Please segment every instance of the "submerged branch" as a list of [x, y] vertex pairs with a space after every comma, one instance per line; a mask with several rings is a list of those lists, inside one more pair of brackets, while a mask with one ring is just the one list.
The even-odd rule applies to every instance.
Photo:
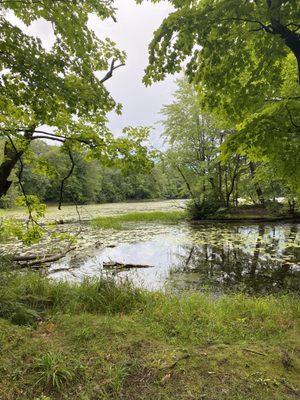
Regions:
[[137, 268], [151, 268], [155, 267], [151, 265], [135, 264], [127, 263], [122, 263], [113, 261], [109, 261], [107, 262], [103, 262], [103, 268], [106, 269], [114, 269], [119, 270]]

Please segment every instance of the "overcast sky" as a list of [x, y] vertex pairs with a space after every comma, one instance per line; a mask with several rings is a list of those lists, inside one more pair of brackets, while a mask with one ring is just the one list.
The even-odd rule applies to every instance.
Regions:
[[161, 22], [169, 13], [172, 10], [168, 2], [164, 2], [154, 5], [146, 1], [141, 5], [136, 5], [134, 0], [116, 0], [116, 7], [118, 8], [117, 19], [118, 23], [108, 20], [100, 25], [94, 20], [91, 21], [91, 25], [97, 34], [102, 36], [106, 34], [114, 40], [120, 48], [125, 50], [127, 54], [127, 61], [125, 67], [118, 70], [113, 78], [107, 82], [107, 87], [109, 88], [115, 99], [123, 104], [123, 114], [120, 116], [111, 115], [110, 127], [115, 131], [120, 131], [125, 125], [146, 125], [156, 127], [155, 131], [152, 135], [152, 140], [154, 144], [158, 142], [158, 138], [162, 128], [156, 124], [161, 118], [158, 113], [163, 104], [168, 104], [171, 100], [171, 95], [175, 88], [174, 79], [173, 75], [162, 82], [153, 84], [151, 87], [145, 87], [142, 82], [145, 67], [147, 66], [148, 56], [148, 45], [152, 38], [154, 30], [159, 27]]
[[[116, 42], [119, 48], [126, 51], [127, 55], [126, 66], [117, 70], [112, 79], [105, 83], [116, 101], [123, 104], [123, 112], [121, 116], [109, 114], [110, 127], [113, 132], [118, 133], [126, 126], [153, 126], [154, 129], [151, 136], [151, 141], [155, 147], [159, 147], [162, 142], [159, 138], [161, 131], [161, 126], [156, 123], [160, 120], [159, 111], [163, 104], [170, 103], [175, 87], [173, 75], [161, 83], [155, 83], [150, 87], [145, 87], [142, 82], [143, 73], [147, 64], [148, 52], [148, 45], [151, 40], [154, 31], [171, 10], [170, 3], [162, 2], [155, 5], [146, 1], [141, 5], [136, 5], [135, 0], [116, 0], [115, 5], [117, 9], [117, 24], [112, 19], [105, 21], [101, 21], [92, 15], [89, 22], [90, 27], [102, 38], [107, 36]], [[52, 30], [50, 24], [38, 20], [29, 28], [23, 27], [28, 33], [39, 36], [46, 47], [50, 48], [53, 42]], [[18, 23], [16, 19], [12, 17], [13, 21]]]

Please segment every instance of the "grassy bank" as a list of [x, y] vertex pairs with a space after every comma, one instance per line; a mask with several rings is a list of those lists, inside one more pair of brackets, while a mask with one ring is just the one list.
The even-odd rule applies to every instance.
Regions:
[[170, 211], [166, 212], [160, 211], [153, 211], [149, 212], [134, 212], [130, 213], [111, 216], [107, 216], [99, 217], [94, 218], [91, 223], [94, 228], [109, 229], [125, 229], [126, 223], [147, 222], [155, 222], [171, 224], [175, 224], [185, 219], [187, 215], [182, 211]]
[[0, 396], [1, 400], [32, 399], [131, 399], [163, 399], [226, 399], [230, 400], [297, 399], [297, 380], [300, 371], [299, 352], [299, 299], [292, 296], [253, 298], [243, 295], [227, 296], [217, 299], [199, 294], [187, 294], [181, 297], [146, 292], [133, 288], [127, 283], [117, 285], [110, 280], [87, 281], [80, 285], [54, 283], [33, 274], [18, 276], [6, 274], [1, 276], [0, 293]]

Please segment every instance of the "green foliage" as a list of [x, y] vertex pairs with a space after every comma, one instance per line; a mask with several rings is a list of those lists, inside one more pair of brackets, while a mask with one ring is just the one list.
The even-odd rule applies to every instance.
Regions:
[[[195, 86], [184, 80], [177, 80], [178, 88], [174, 95], [174, 101], [162, 108], [164, 130], [163, 135], [169, 147], [163, 157], [164, 162], [173, 167], [173, 174], [179, 175], [187, 193], [193, 200], [188, 210], [193, 218], [202, 218], [212, 214], [220, 208], [236, 207], [241, 199], [253, 203], [260, 203], [265, 206], [271, 202], [276, 202], [276, 197], [283, 197], [292, 204], [297, 205], [295, 200], [300, 186], [298, 169], [299, 157], [299, 137], [297, 132], [292, 133], [282, 116], [289, 111], [281, 101], [268, 107], [279, 109], [276, 117], [272, 114], [268, 117], [270, 126], [266, 126], [266, 114], [262, 126], [266, 129], [263, 136], [259, 134], [261, 127], [260, 123], [261, 117], [260, 113], [248, 118], [254, 121], [251, 125], [247, 119], [234, 129], [226, 130], [218, 128], [218, 119], [211, 114], [205, 113]], [[263, 151], [258, 143], [264, 136], [264, 145], [267, 150]], [[268, 144], [272, 129], [276, 138]], [[295, 109], [290, 109], [295, 113]]]
[[15, 201], [16, 206], [19, 206], [29, 210], [33, 218], [40, 218], [44, 217], [46, 209], [46, 205], [45, 204], [41, 204], [38, 197], [33, 195], [29, 195], [23, 196], [25, 195], [17, 197], [16, 202]]
[[16, 199], [18, 196], [19, 195], [17, 187], [14, 185], [13, 185], [6, 195], [1, 197], [0, 200], [0, 208], [5, 209], [12, 208], [15, 204]]
[[[0, 138], [1, 142], [0, 165], [0, 195], [5, 194], [11, 182], [9, 175], [22, 157], [25, 171], [22, 164], [20, 180], [25, 176], [25, 188], [30, 188], [29, 194], [38, 194], [41, 198], [53, 201], [60, 197], [61, 183], [68, 175], [70, 183], [64, 185], [67, 201], [82, 203], [96, 201], [100, 190], [100, 182], [94, 168], [99, 171], [98, 164], [92, 160], [101, 160], [102, 165], [113, 166], [125, 173], [132, 172], [147, 173], [151, 170], [153, 153], [146, 144], [150, 128], [142, 127], [129, 127], [124, 129], [122, 135], [116, 137], [107, 129], [107, 113], [111, 111], [120, 112], [121, 108], [112, 98], [104, 84], [125, 61], [125, 54], [117, 49], [115, 43], [109, 39], [100, 40], [87, 23], [90, 13], [101, 20], [111, 18], [115, 21], [115, 9], [112, 1], [85, 0], [79, 3], [69, 4], [59, 1], [52, 5], [20, 2], [2, 2], [0, 6], [0, 26], [2, 34], [0, 40], [0, 68], [3, 72], [0, 79]], [[45, 49], [38, 38], [25, 34], [21, 29], [9, 22], [5, 15], [8, 11], [13, 12], [24, 24], [29, 25], [38, 19], [46, 20], [52, 28], [55, 41], [50, 50]], [[32, 146], [37, 139], [53, 140], [61, 145], [50, 153], [45, 145]], [[52, 126], [51, 132], [42, 130], [41, 125]], [[40, 149], [42, 154], [48, 153], [46, 157], [40, 157]], [[71, 168], [77, 171], [72, 177]]]
[[34, 195], [18, 196], [15, 203], [18, 206], [23, 207], [29, 214], [27, 222], [22, 221], [14, 218], [9, 219], [5, 219], [0, 222], [1, 230], [0, 237], [0, 241], [4, 241], [8, 240], [12, 238], [17, 238], [23, 241], [27, 245], [39, 242], [44, 235], [45, 231], [38, 221], [44, 217], [46, 209], [46, 205], [41, 203], [40, 202], [37, 196]]
[[[175, 198], [180, 196], [180, 189], [171, 169], [169, 169], [158, 159], [153, 166], [149, 159], [143, 167], [142, 163], [132, 161], [127, 165], [127, 158], [122, 161], [111, 161], [108, 166], [95, 159], [91, 159], [87, 152], [77, 152], [73, 154], [75, 165], [73, 173], [64, 184], [63, 199], [65, 203], [76, 203], [81, 204], [94, 203], [117, 202], [132, 200], [167, 198]], [[61, 182], [70, 169], [70, 159], [58, 146], [51, 146], [41, 141], [33, 141], [30, 147], [30, 158], [24, 160], [25, 165], [22, 176], [23, 185], [27, 195], [36, 195], [42, 202], [58, 202], [60, 197]], [[17, 190], [14, 184], [8, 193], [12, 193], [10, 202], [5, 202], [5, 197], [0, 206], [14, 207], [17, 194]]]
[[[1, 69], [7, 69], [1, 80], [1, 100], [2, 106], [1, 122], [10, 127], [38, 125], [45, 123], [60, 128], [64, 131], [75, 126], [82, 129], [78, 131], [84, 136], [82, 121], [75, 123], [72, 119], [73, 115], [100, 122], [104, 121], [106, 112], [117, 106], [97, 77], [94, 72], [108, 70], [110, 58], [124, 62], [124, 53], [117, 50], [114, 43], [110, 39], [100, 40], [88, 26], [88, 14], [94, 12], [101, 20], [114, 17], [113, 2], [86, 0], [80, 4], [74, 3], [57, 2], [49, 7], [45, 4], [14, 2], [1, 2], [1, 10], [3, 14], [0, 19], [2, 36], [0, 44], [1, 52]], [[51, 23], [55, 37], [55, 42], [50, 51], [44, 49], [39, 39], [28, 35], [5, 19], [5, 11], [11, 11], [27, 25], [40, 18]]]
[[[159, 29], [155, 32], [153, 40], [150, 46], [150, 56], [145, 81], [149, 82], [163, 79], [167, 73], [174, 73], [180, 71], [183, 60], [188, 60], [187, 73], [191, 79], [205, 85], [204, 93], [205, 99], [210, 108], [219, 108], [231, 115], [232, 120], [236, 117], [240, 120], [243, 110], [250, 107], [248, 111], [253, 112], [258, 104], [262, 106], [263, 100], [257, 93], [264, 93], [265, 97], [273, 97], [273, 90], [282, 82], [281, 78], [282, 62], [289, 53], [289, 48], [284, 46], [280, 35], [263, 29], [263, 25], [267, 26], [273, 18], [287, 27], [297, 19], [300, 11], [297, 2], [293, 1], [283, 5], [283, 2], [269, 2], [262, 0], [255, 2], [240, 2], [236, 0], [209, 1], [199, 0], [192, 2], [186, 0], [180, 1], [170, 0], [175, 9], [163, 22]], [[271, 3], [273, 10], [269, 9]]]
[[198, 220], [205, 219], [211, 217], [215, 217], [219, 210], [226, 210], [226, 208], [222, 208], [223, 204], [221, 203], [216, 199], [212, 197], [211, 198], [207, 198], [202, 202], [201, 203], [194, 200], [190, 200], [187, 204], [187, 213], [189, 217], [193, 220]]
[[93, 219], [92, 223], [92, 227], [96, 228], [107, 229], [122, 229], [126, 227], [126, 223], [135, 222], [157, 222], [171, 224], [175, 224], [185, 219], [185, 213], [181, 211], [171, 211], [167, 212], [139, 212], [117, 215], [118, 216], [97, 217]]
[[195, 85], [199, 95], [198, 101], [201, 105], [202, 112], [212, 114], [215, 122], [222, 129], [230, 130], [232, 134], [228, 135], [223, 146], [223, 163], [234, 155], [244, 156], [256, 163], [270, 163], [274, 179], [280, 182], [286, 192], [299, 197], [299, 172], [300, 167], [299, 152], [299, 126], [300, 104], [299, 100], [300, 46], [300, 38], [297, 23], [300, 13], [299, 2], [293, 1], [284, 2], [274, 0], [244, 1], [231, 0], [213, 1], [199, 0], [191, 2], [187, 0], [180, 1], [170, 0], [175, 10], [165, 19], [160, 27], [155, 33], [150, 48], [149, 65], [146, 70], [145, 83], [149, 83], [162, 79], [169, 73], [180, 72], [183, 61], [187, 62], [185, 73]]

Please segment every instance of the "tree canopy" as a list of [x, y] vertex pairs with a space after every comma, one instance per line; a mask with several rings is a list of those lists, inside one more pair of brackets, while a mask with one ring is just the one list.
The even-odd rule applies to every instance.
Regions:
[[[6, 193], [11, 184], [10, 175], [17, 162], [22, 162], [21, 158], [24, 152], [28, 152], [29, 143], [37, 139], [46, 139], [58, 142], [61, 146], [61, 150], [69, 155], [72, 163], [71, 151], [84, 148], [93, 152], [93, 156], [100, 158], [104, 161], [112, 157], [132, 161], [135, 157], [141, 164], [145, 159], [148, 150], [141, 144], [147, 135], [147, 130], [125, 129], [123, 137], [114, 137], [106, 126], [108, 112], [114, 110], [119, 113], [122, 107], [114, 101], [104, 84], [112, 77], [115, 70], [124, 65], [125, 53], [117, 49], [115, 43], [108, 38], [100, 40], [89, 27], [88, 18], [91, 13], [96, 14], [100, 20], [111, 18], [115, 21], [115, 11], [112, 0], [95, 1], [91, 0], [65, 2], [59, 0], [54, 2], [38, 1], [0, 1], [0, 8], [0, 95], [0, 137], [5, 141], [3, 161], [0, 166], [0, 196]], [[10, 22], [10, 13], [14, 13], [26, 26], [41, 18], [51, 23], [55, 40], [50, 50], [45, 49], [40, 39], [26, 34], [17, 26]], [[52, 130], [40, 129], [44, 125], [51, 126]]]
[[[295, 193], [288, 184], [298, 172], [291, 170], [289, 180], [277, 173], [276, 166], [267, 156], [255, 157], [251, 153], [247, 156], [233, 151], [224, 156], [223, 146], [237, 133], [233, 130], [220, 129], [215, 120], [214, 116], [203, 112], [197, 91], [193, 85], [188, 83], [186, 79], [177, 80], [178, 88], [174, 95], [173, 103], [164, 106], [162, 110], [164, 131], [163, 135], [169, 146], [164, 156], [166, 161], [173, 166], [174, 172], [180, 175], [187, 189], [188, 193], [196, 206], [197, 216], [202, 218], [208, 214], [237, 206], [241, 200], [264, 206], [273, 203], [275, 198], [283, 197], [290, 202], [291, 210], [294, 206], [294, 197]], [[286, 154], [286, 158], [292, 163], [293, 159], [290, 154]], [[290, 144], [291, 151], [294, 143]], [[282, 145], [287, 145], [283, 141]], [[283, 165], [286, 160], [282, 160]], [[276, 121], [272, 122], [276, 125]]]
[[247, 1], [229, 0], [194, 0], [169, 0], [175, 9], [164, 21], [154, 35], [149, 52], [149, 62], [144, 80], [146, 84], [163, 79], [169, 73], [180, 72], [183, 66], [190, 81], [196, 85], [203, 111], [212, 113], [219, 126], [224, 129], [231, 129], [236, 133], [230, 136], [223, 147], [225, 156], [236, 153], [250, 157], [254, 161], [267, 158], [272, 163], [277, 176], [286, 179], [292, 190], [300, 195], [300, 121], [299, 117], [300, 113], [300, 32], [300, 3], [295, 0], [251, 0]]

